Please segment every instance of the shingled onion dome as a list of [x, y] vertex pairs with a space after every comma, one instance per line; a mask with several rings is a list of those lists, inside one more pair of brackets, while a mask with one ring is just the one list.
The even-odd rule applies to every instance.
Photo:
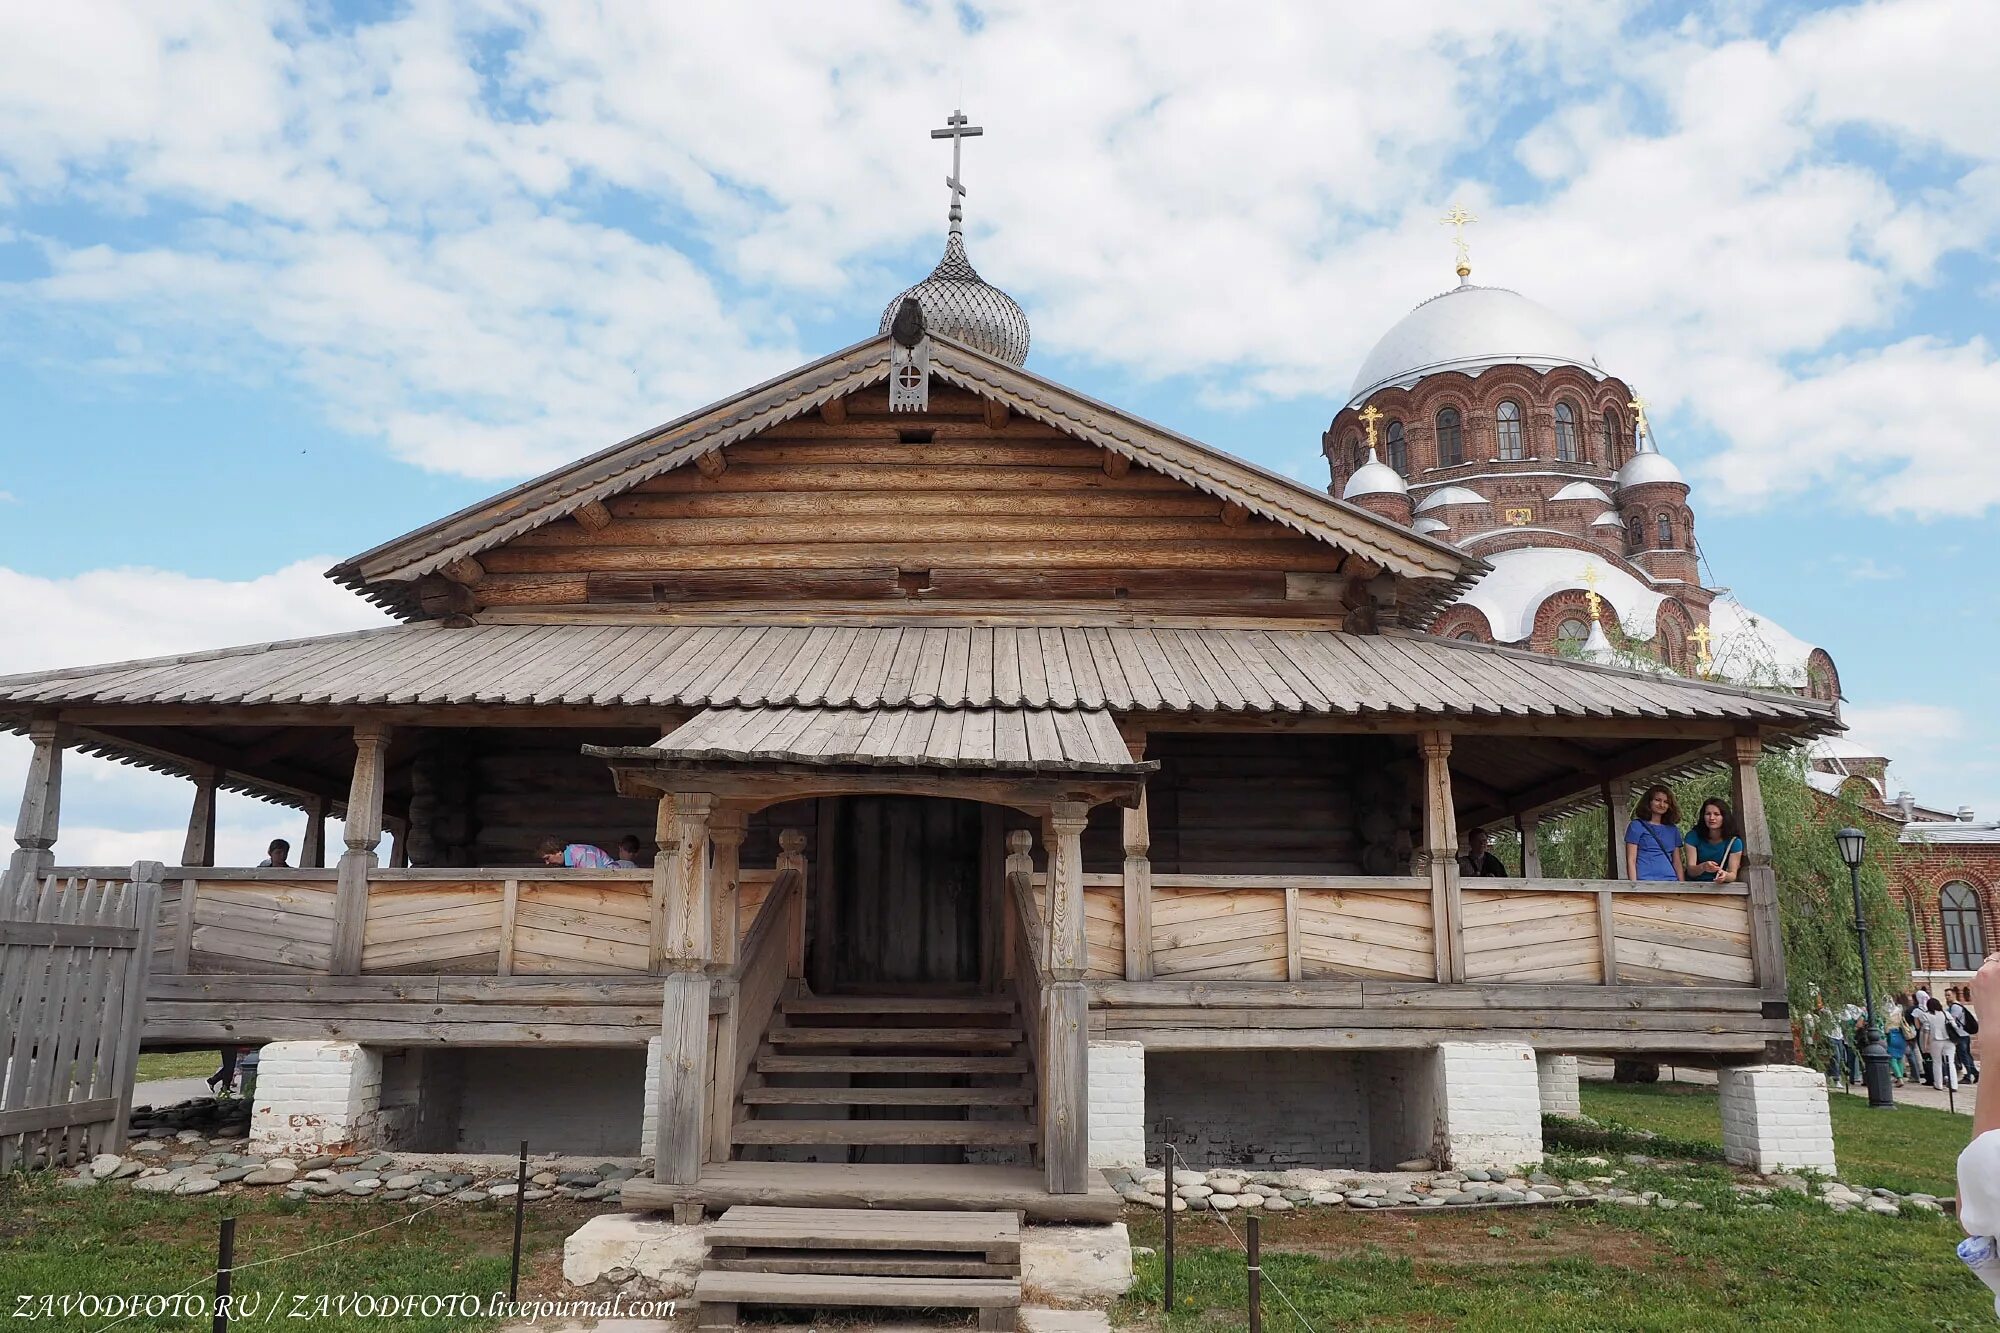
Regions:
[[913, 298], [920, 304], [927, 330], [963, 342], [1012, 365], [1024, 365], [1030, 346], [1030, 325], [1020, 306], [1003, 291], [984, 281], [969, 262], [958, 223], [954, 220], [941, 261], [927, 278], [899, 294], [887, 304], [879, 330], [888, 333], [904, 298]]

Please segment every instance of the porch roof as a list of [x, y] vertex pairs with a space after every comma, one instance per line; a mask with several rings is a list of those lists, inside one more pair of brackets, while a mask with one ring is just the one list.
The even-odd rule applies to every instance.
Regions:
[[955, 623], [869, 623], [696, 622], [415, 625], [99, 666], [0, 677], [0, 723], [19, 727], [37, 709], [147, 705], [154, 711], [223, 706], [343, 709], [424, 705], [875, 708], [1055, 708], [1167, 713], [1259, 713], [1364, 716], [1682, 720], [1748, 724], [1800, 736], [1840, 730], [1837, 705], [1793, 695], [1619, 669], [1401, 631], [1369, 635], [1263, 626], [1140, 624], [986, 625]]
[[730, 707], [703, 710], [663, 739], [644, 747], [586, 747], [586, 752], [605, 758], [732, 763], [778, 763], [836, 766], [931, 768], [996, 772], [1086, 772], [1141, 776], [1159, 765], [1135, 761], [1111, 714], [1101, 709], [1023, 709]]

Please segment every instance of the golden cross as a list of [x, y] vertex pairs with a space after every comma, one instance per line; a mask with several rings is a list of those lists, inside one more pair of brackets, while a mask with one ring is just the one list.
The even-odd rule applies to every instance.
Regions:
[[1601, 624], [1601, 599], [1597, 590], [1600, 580], [1594, 564], [1586, 565], [1582, 578], [1587, 588], [1587, 599], [1592, 620]]
[[1646, 402], [1642, 396], [1635, 394], [1627, 405], [1635, 412], [1636, 445], [1642, 449], [1650, 431], [1646, 410]]
[[1366, 429], [1368, 447], [1372, 455], [1377, 446], [1377, 424], [1383, 415], [1371, 402], [1359, 415]]
[[1439, 220], [1440, 224], [1454, 227], [1457, 256], [1457, 273], [1462, 278], [1469, 277], [1471, 271], [1469, 261], [1469, 250], [1464, 231], [1465, 226], [1479, 220], [1459, 203], [1454, 203], [1448, 213]]
[[1712, 636], [1710, 628], [1706, 623], [1696, 627], [1695, 631], [1689, 636], [1689, 641], [1695, 643], [1698, 651], [1697, 657], [1699, 672], [1704, 676], [1710, 675], [1713, 663], [1710, 647]]

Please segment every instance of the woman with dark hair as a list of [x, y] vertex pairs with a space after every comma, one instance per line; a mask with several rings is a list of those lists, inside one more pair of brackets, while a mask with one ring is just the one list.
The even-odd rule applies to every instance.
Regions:
[[1690, 881], [1720, 883], [1736, 882], [1739, 876], [1744, 847], [1740, 831], [1727, 804], [1719, 798], [1709, 798], [1703, 802], [1683, 849], [1685, 878]]
[[1684, 842], [1679, 826], [1681, 816], [1672, 792], [1662, 784], [1647, 789], [1633, 809], [1626, 833], [1626, 878], [1637, 881], [1678, 881], [1685, 878], [1679, 854]]
[[1959, 1086], [1956, 1066], [1956, 1044], [1951, 1031], [1951, 1023], [1943, 1003], [1936, 997], [1932, 997], [1920, 1019], [1923, 1031], [1923, 1046], [1931, 1066], [1929, 1087], [1955, 1089]]

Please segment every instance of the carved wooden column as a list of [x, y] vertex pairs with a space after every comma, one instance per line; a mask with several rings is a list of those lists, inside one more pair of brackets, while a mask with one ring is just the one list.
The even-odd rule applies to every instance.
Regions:
[[1424, 765], [1424, 852], [1432, 890], [1434, 946], [1438, 982], [1452, 982], [1465, 980], [1456, 819], [1449, 764], [1452, 743], [1450, 733], [1440, 730], [1427, 730], [1417, 734]]
[[1522, 846], [1522, 873], [1526, 879], [1539, 879], [1543, 874], [1538, 842], [1539, 815], [1535, 813], [1526, 813], [1515, 816], [1515, 824]]
[[297, 863], [300, 868], [324, 868], [326, 823], [330, 803], [325, 797], [312, 797], [306, 804], [306, 826], [301, 842]]
[[[1123, 848], [1125, 856], [1123, 872], [1124, 975], [1128, 981], [1152, 980], [1150, 830], [1148, 796], [1142, 785], [1137, 806], [1122, 811]], [[1148, 738], [1144, 730], [1120, 728], [1135, 762], [1143, 760]]]
[[214, 866], [216, 827], [216, 802], [220, 772], [213, 768], [202, 768], [195, 771], [193, 777], [195, 788], [180, 864], [188, 866]]
[[738, 810], [715, 811], [709, 823], [709, 835], [713, 848], [711, 879], [713, 960], [722, 965], [732, 965], [737, 961], [740, 936], [740, 849], [747, 832], [747, 816]]
[[387, 754], [391, 731], [386, 724], [364, 723], [354, 729], [356, 755], [349, 792], [344, 829], [345, 848], [337, 868], [332, 970], [336, 974], [357, 974], [361, 969], [366, 920], [369, 873], [378, 866], [377, 852], [382, 836], [382, 812]]
[[707, 1072], [710, 982], [706, 967], [713, 954], [710, 823], [716, 799], [708, 793], [679, 793], [662, 797], [661, 823], [672, 823], [673, 855], [662, 855], [655, 864], [655, 884], [665, 905], [665, 960], [668, 971], [664, 986], [657, 1116], [656, 1178], [670, 1183], [691, 1184], [698, 1180], [704, 1157], [703, 1105]]
[[1760, 738], [1754, 735], [1731, 737], [1725, 744], [1725, 753], [1731, 765], [1732, 803], [1742, 830], [1744, 845], [1740, 876], [1748, 891], [1753, 965], [1757, 984], [1767, 1000], [1782, 1001], [1788, 996], [1786, 969], [1769, 826], [1762, 799], [1758, 765], [1764, 752]]
[[64, 729], [51, 717], [36, 717], [27, 732], [33, 748], [20, 804], [15, 835], [16, 848], [10, 858], [4, 882], [10, 893], [46, 877], [54, 865], [53, 846], [58, 835]]
[[1081, 841], [1090, 807], [1080, 802], [1056, 802], [1048, 817], [1048, 960], [1052, 979], [1044, 999], [1045, 1108], [1043, 1145], [1048, 1189], [1053, 1193], [1084, 1193], [1088, 1186], [1087, 1068], [1088, 1058], [1087, 999], [1083, 979], [1087, 967]]
[[1607, 879], [1626, 879], [1624, 836], [1629, 819], [1631, 796], [1630, 783], [1622, 781], [1606, 781], [1601, 786], [1601, 796], [1605, 803], [1607, 812]]

